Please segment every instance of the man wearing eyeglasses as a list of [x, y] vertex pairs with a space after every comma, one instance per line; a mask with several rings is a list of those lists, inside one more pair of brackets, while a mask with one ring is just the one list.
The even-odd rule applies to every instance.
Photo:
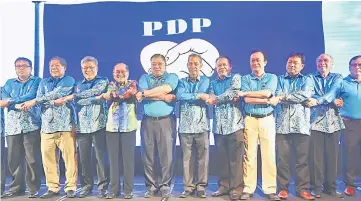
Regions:
[[[4, 198], [17, 196], [25, 193], [25, 181], [28, 188], [28, 197], [33, 198], [37, 197], [40, 186], [40, 176], [39, 172], [40, 168], [40, 128], [41, 124], [40, 115], [40, 109], [38, 105], [36, 105], [28, 111], [24, 110], [22, 106], [24, 102], [35, 98], [41, 79], [38, 77], [31, 75], [32, 67], [32, 62], [28, 59], [24, 57], [20, 57], [15, 60], [15, 70], [18, 77], [7, 81], [2, 90], [2, 99], [0, 102], [0, 107], [7, 107], [8, 109], [6, 125], [6, 138], [8, 146], [8, 166], [12, 180], [9, 185], [9, 189], [2, 197]], [[23, 171], [26, 165], [26, 172]], [[24, 159], [25, 158], [26, 164], [24, 164]]]
[[92, 145], [94, 145], [95, 156], [97, 163], [97, 178], [98, 176], [97, 184], [99, 192], [98, 197], [103, 198], [105, 197], [109, 182], [109, 178], [107, 174], [106, 153], [105, 127], [106, 123], [106, 114], [107, 108], [106, 101], [101, 99], [101, 94], [105, 92], [108, 84], [108, 79], [98, 76], [98, 62], [96, 58], [90, 56], [86, 56], [80, 61], [82, 71], [84, 78], [82, 81], [77, 82], [75, 89], [75, 93], [64, 98], [69, 102], [69, 101], [75, 100], [76, 106], [76, 115], [77, 119], [76, 130], [76, 135], [79, 151], [79, 155], [82, 173], [83, 185], [78, 198], [82, 198], [91, 195], [93, 187], [94, 181], [92, 162]]
[[[148, 198], [154, 196], [160, 188], [162, 198], [165, 200], [169, 198], [171, 191], [171, 183], [174, 176], [174, 161], [176, 137], [176, 118], [174, 114], [175, 100], [176, 96], [174, 95], [178, 84], [178, 76], [175, 74], [166, 72], [166, 60], [164, 56], [160, 54], [156, 54], [151, 57], [151, 73], [149, 74], [142, 75], [139, 80], [139, 91], [136, 95], [136, 99], [142, 102], [145, 115], [142, 120], [141, 126], [142, 148], [142, 157], [144, 166], [146, 186], [147, 190], [144, 197]], [[159, 153], [160, 168], [161, 170], [160, 181], [159, 185], [157, 182], [157, 170], [154, 169], [156, 162], [155, 158]], [[155, 151], [157, 147], [158, 152]]]
[[43, 198], [53, 198], [59, 195], [60, 188], [58, 166], [57, 148], [59, 148], [62, 153], [62, 157], [65, 165], [66, 184], [64, 188], [67, 197], [71, 198], [75, 197], [75, 193], [77, 186], [77, 169], [76, 154], [75, 137], [73, 127], [76, 121], [74, 111], [74, 106], [73, 102], [69, 102], [65, 97], [73, 93], [75, 82], [74, 78], [64, 75], [67, 67], [66, 61], [60, 57], [54, 57], [50, 59], [49, 68], [51, 77], [43, 79], [40, 83], [36, 98], [24, 103], [22, 107], [26, 109], [32, 108], [34, 105], [39, 104], [42, 110], [41, 119], [42, 117], [41, 136], [41, 149], [43, 165], [48, 191], [40, 197]]
[[345, 129], [342, 138], [342, 145], [344, 157], [344, 182], [346, 186], [344, 193], [348, 196], [355, 196], [355, 181], [358, 169], [357, 166], [357, 162], [360, 161], [360, 157], [359, 152], [361, 144], [361, 137], [360, 133], [361, 127], [361, 72], [361, 55], [358, 55], [351, 58], [349, 62], [349, 68], [350, 74], [344, 78], [341, 89], [341, 97], [343, 101], [343, 106], [340, 111], [345, 125]]

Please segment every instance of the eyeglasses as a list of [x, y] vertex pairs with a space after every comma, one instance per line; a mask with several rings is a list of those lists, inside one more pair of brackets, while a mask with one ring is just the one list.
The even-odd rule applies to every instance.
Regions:
[[352, 66], [350, 67], [360, 67], [361, 69], [361, 63], [355, 63], [350, 65]]
[[16, 65], [15, 68], [26, 68], [31, 66], [27, 65], [23, 64], [25, 65]]

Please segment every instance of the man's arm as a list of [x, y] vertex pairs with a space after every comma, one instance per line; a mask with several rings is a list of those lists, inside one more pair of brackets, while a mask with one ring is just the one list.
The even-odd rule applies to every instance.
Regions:
[[[75, 84], [75, 80], [71, 77], [66, 77], [61, 81], [59, 82], [58, 86], [51, 91], [45, 93], [44, 86], [39, 87], [37, 98], [35, 99], [37, 103], [43, 103], [49, 101], [55, 100], [71, 94], [72, 92], [73, 94], [73, 89]], [[40, 82], [44, 84], [46, 83]]]
[[14, 98], [10, 98], [9, 101], [9, 105], [13, 105], [22, 103], [26, 101], [34, 99], [36, 96], [37, 92], [41, 79], [42, 78], [35, 78], [35, 79], [31, 85], [29, 91], [25, 94], [21, 96]]
[[309, 99], [314, 93], [314, 86], [313, 81], [309, 76], [305, 77], [305, 81], [301, 87], [301, 89], [291, 93], [285, 94], [281, 99], [282, 103], [289, 104], [296, 104], [303, 103]]
[[235, 74], [232, 79], [230, 88], [229, 88], [223, 93], [217, 96], [215, 96], [216, 102], [217, 104], [221, 104], [227, 102], [233, 101], [234, 99], [238, 94], [238, 93], [241, 89], [241, 77], [239, 74]]
[[103, 80], [99, 80], [92, 88], [79, 92], [75, 93], [75, 98], [80, 99], [88, 98], [97, 96], [101, 94], [106, 90], [108, 83], [108, 79], [101, 79]]
[[331, 83], [330, 90], [328, 92], [316, 98], [318, 100], [319, 104], [328, 104], [333, 102], [336, 98], [340, 91], [343, 79], [341, 75], [337, 75], [337, 76], [332, 84]]
[[144, 94], [145, 98], [149, 98], [160, 97], [169, 93], [176, 89], [178, 84], [178, 77], [176, 74], [170, 73], [165, 80], [163, 84], [163, 85], [156, 87], [152, 89], [142, 91], [144, 92]]

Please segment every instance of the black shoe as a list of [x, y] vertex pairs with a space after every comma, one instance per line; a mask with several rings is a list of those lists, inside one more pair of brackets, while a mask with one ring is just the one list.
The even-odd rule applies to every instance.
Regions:
[[28, 198], [37, 198], [38, 194], [38, 192], [36, 191], [34, 192], [30, 192], [27, 194]]
[[10, 198], [18, 196], [20, 196], [24, 195], [24, 192], [18, 192], [8, 191], [4, 193], [1, 197], [2, 198]]
[[340, 198], [344, 198], [344, 194], [340, 192], [338, 192], [334, 190], [335, 191], [324, 191], [325, 194], [335, 197]]
[[149, 198], [153, 197], [156, 193], [156, 191], [148, 190], [147, 190], [144, 195], [144, 198]]
[[250, 200], [252, 196], [251, 194], [247, 193], [242, 193], [242, 194], [239, 199], [242, 200]]
[[268, 199], [272, 201], [280, 201], [281, 200], [278, 196], [277, 194], [273, 193], [269, 194], [267, 194]]
[[124, 199], [132, 199], [133, 198], [133, 194], [132, 193], [128, 194], [129, 193], [125, 194], [124, 195]]
[[71, 190], [68, 190], [66, 193], [66, 197], [69, 198], [75, 198], [76, 194], [75, 191]]
[[200, 190], [198, 191], [197, 192], [197, 196], [201, 198], [207, 198], [207, 195], [205, 190]]
[[54, 192], [50, 190], [48, 190], [45, 194], [41, 195], [40, 198], [45, 199], [52, 198], [58, 196], [59, 196], [59, 192]]
[[112, 199], [118, 197], [118, 194], [112, 193], [108, 193], [106, 197], [106, 199]]
[[85, 190], [82, 189], [78, 197], [81, 198], [87, 197], [88, 196], [92, 194], [92, 191], [89, 189], [83, 189]]
[[311, 195], [312, 195], [316, 198], [321, 198], [322, 196], [320, 191], [316, 190], [312, 191], [311, 190]]
[[107, 191], [103, 189], [101, 190], [99, 190], [98, 198], [106, 198], [107, 195]]

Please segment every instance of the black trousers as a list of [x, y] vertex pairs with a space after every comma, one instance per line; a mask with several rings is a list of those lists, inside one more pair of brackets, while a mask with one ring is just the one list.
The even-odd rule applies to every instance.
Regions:
[[136, 131], [132, 131], [130, 132], [125, 132], [119, 133], [107, 132], [107, 147], [109, 155], [110, 169], [110, 192], [119, 195], [120, 193], [120, 164], [122, 164], [123, 174], [124, 178], [123, 183], [123, 190], [125, 194], [130, 194], [133, 192], [134, 182], [134, 163], [135, 165], [134, 157], [136, 142]]
[[288, 190], [289, 185], [291, 180], [289, 164], [290, 160], [290, 153], [293, 152], [294, 154], [296, 163], [295, 168], [296, 177], [295, 178], [295, 189], [297, 194], [299, 194], [303, 191], [308, 191], [310, 182], [309, 169], [308, 163], [309, 157], [309, 152], [310, 136], [302, 134], [291, 133], [293, 134], [285, 134], [287, 135], [279, 134], [276, 135], [276, 140], [278, 152], [277, 153], [277, 178], [278, 186], [279, 190]]
[[343, 171], [344, 169], [344, 182], [347, 187], [351, 187], [354, 188], [356, 187], [354, 183], [356, 178], [357, 172], [357, 162], [360, 161], [360, 157], [361, 135], [361, 120], [344, 120], [345, 128], [345, 129], [342, 136], [342, 149], [344, 161], [343, 162], [344, 166]]
[[1, 189], [0, 194], [2, 195], [4, 191], [5, 187], [6, 177], [5, 160], [4, 161], [5, 157], [4, 158], [5, 154], [5, 140], [3, 136], [1, 136], [1, 140], [0, 144], [1, 148], [1, 182], [0, 186], [1, 184]]
[[227, 135], [216, 134], [214, 135], [218, 161], [218, 183], [219, 187], [227, 191], [232, 191], [232, 193], [241, 194], [243, 191], [244, 186], [243, 163], [243, 153], [244, 155], [243, 146], [244, 138], [243, 133], [243, 129], [231, 134]]
[[[205, 191], [208, 184], [208, 175], [209, 153], [209, 132], [203, 132], [203, 133], [179, 134], [181, 147], [182, 147], [183, 157], [183, 176], [184, 190], [192, 191], [196, 189], [199, 191]], [[197, 177], [194, 177], [196, 173]], [[195, 167], [197, 168], [195, 172]]]
[[[174, 177], [174, 167], [176, 135], [176, 120], [174, 114], [166, 117], [158, 119], [144, 116], [141, 125], [142, 158], [144, 166], [145, 179], [146, 189], [154, 191], [160, 189], [161, 191], [165, 191], [170, 190], [170, 186], [172, 181]], [[157, 165], [157, 157], [159, 157], [160, 173], [157, 174], [158, 170], [156, 169]]]
[[82, 179], [82, 188], [85, 190], [92, 190], [94, 182], [94, 176], [92, 170], [92, 145], [94, 145], [95, 156], [97, 161], [96, 166], [97, 175], [98, 179], [97, 185], [99, 190], [107, 190], [109, 182], [108, 169], [107, 171], [108, 166], [106, 163], [106, 143], [105, 129], [100, 130], [93, 133], [77, 133], [76, 137], [78, 145], [79, 155], [81, 167], [82, 173], [81, 171]]
[[309, 155], [310, 171], [310, 179], [311, 189], [319, 192], [322, 191], [322, 184], [325, 191], [330, 192], [336, 191], [337, 187], [336, 178], [337, 180], [337, 170], [339, 154], [339, 143], [341, 131], [338, 131], [334, 133], [326, 133], [318, 131], [311, 131], [310, 151]]
[[[14, 135], [10, 135], [6, 136], [8, 147], [8, 164], [10, 175], [12, 176], [12, 180], [9, 185], [9, 191], [16, 192], [25, 192], [25, 182], [30, 192], [35, 192], [39, 190], [41, 182], [40, 175], [41, 165], [40, 136], [40, 130], [36, 130], [31, 132]], [[26, 162], [24, 164], [24, 157]], [[26, 170], [24, 172], [24, 165]]]

